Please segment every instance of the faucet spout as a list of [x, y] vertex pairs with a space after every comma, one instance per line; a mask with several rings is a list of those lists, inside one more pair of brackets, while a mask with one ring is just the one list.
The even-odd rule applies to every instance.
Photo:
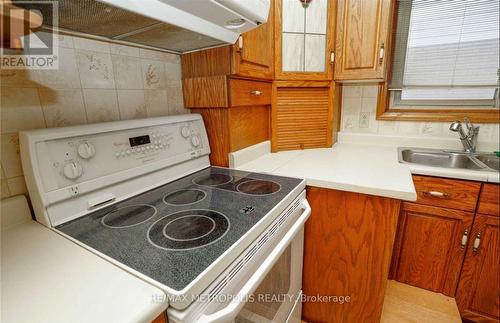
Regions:
[[475, 152], [476, 149], [477, 139], [479, 132], [479, 126], [475, 126], [465, 117], [465, 122], [467, 129], [467, 133], [465, 132], [461, 122], [457, 121], [452, 122], [449, 128], [450, 131], [457, 132], [462, 143], [465, 152]]

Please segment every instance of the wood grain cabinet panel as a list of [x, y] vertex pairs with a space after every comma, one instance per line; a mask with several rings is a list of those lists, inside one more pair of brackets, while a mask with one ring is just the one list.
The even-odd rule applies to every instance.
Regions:
[[333, 99], [335, 88], [333, 82], [273, 82], [273, 89], [272, 118], [272, 150], [276, 151], [327, 147], [331, 147], [332, 143], [333, 111]]
[[455, 290], [457, 285], [466, 245], [461, 245], [464, 234], [469, 237], [474, 216], [474, 213], [404, 202], [399, 221], [398, 235], [396, 241], [393, 257], [392, 270], [392, 275], [397, 281], [454, 297]]
[[337, 20], [335, 54], [335, 66], [334, 79], [338, 81], [349, 80], [376, 80], [381, 81], [385, 79], [388, 64], [386, 54], [390, 39], [390, 31], [393, 6], [395, 1], [391, 0], [339, 0], [337, 6]]
[[268, 19], [266, 23], [252, 30], [241, 35], [241, 41], [234, 45], [232, 49], [232, 58], [231, 62], [232, 74], [244, 77], [272, 80], [274, 76], [274, 35], [274, 9], [272, 3]]
[[417, 203], [422, 204], [467, 211], [471, 212], [475, 211], [481, 188], [481, 183], [479, 182], [451, 179], [414, 175], [413, 180], [417, 194]]
[[230, 99], [232, 107], [241, 106], [269, 105], [271, 104], [271, 100], [272, 84], [269, 82], [262, 82], [245, 80], [235, 79], [231, 79], [230, 84]]
[[400, 204], [399, 200], [356, 193], [313, 187], [307, 187], [307, 197], [312, 209], [312, 214], [305, 226], [303, 289], [305, 295], [314, 296], [349, 296], [349, 302], [303, 302], [303, 320], [307, 322], [368, 322], [379, 322], [381, 315], [391, 256]]
[[457, 291], [456, 300], [463, 319], [467, 321], [480, 322], [499, 322], [500, 316], [500, 218], [495, 216], [490, 216], [481, 214], [477, 214], [475, 219], [473, 228]]
[[500, 184], [483, 184], [483, 186], [480, 197], [478, 209], [478, 213], [495, 216], [500, 216]]

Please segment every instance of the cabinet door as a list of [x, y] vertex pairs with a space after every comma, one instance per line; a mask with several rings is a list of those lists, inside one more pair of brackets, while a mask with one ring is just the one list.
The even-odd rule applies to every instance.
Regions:
[[333, 64], [331, 60], [331, 54], [333, 50], [336, 0], [312, 0], [308, 1], [296, 0], [275, 0], [275, 38], [276, 42], [275, 57], [275, 79], [280, 80], [331, 80], [333, 75]]
[[498, 322], [500, 315], [500, 246], [500, 217], [477, 214], [475, 219], [473, 228], [457, 291], [456, 299], [460, 311], [463, 318], [475, 322]]
[[335, 80], [382, 80], [385, 78], [387, 62], [385, 55], [386, 50], [388, 46], [390, 25], [392, 6], [392, 0], [338, 0], [337, 23], [337, 28], [335, 52]]
[[398, 230], [398, 234], [393, 257], [393, 278], [397, 281], [450, 296], [454, 295], [458, 281], [461, 267], [465, 254], [465, 248], [470, 232], [473, 219], [473, 213], [411, 203], [403, 203]]
[[274, 9], [271, 1], [271, 4], [268, 21], [264, 24], [251, 31], [245, 33], [241, 35], [241, 39], [233, 46], [232, 73], [238, 76], [272, 80], [274, 75], [274, 15]]
[[332, 81], [278, 81], [273, 83], [272, 108], [272, 151], [294, 150], [298, 149], [319, 148], [331, 147], [332, 143], [333, 115], [333, 100], [335, 87]]

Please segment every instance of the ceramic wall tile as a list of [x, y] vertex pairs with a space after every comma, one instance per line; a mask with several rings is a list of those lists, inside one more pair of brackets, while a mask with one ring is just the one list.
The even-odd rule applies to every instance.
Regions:
[[167, 82], [173, 80], [177, 81], [182, 79], [182, 76], [181, 65], [177, 63], [166, 62], [168, 63], [165, 63], [165, 69]]
[[342, 115], [342, 120], [341, 127], [342, 131], [349, 132], [353, 132], [357, 130], [358, 130], [359, 115], [357, 114], [344, 114], [346, 115]]
[[305, 29], [305, 13], [304, 9], [299, 1], [295, 0], [282, 0], [282, 31], [287, 32], [296, 32], [303, 33]]
[[373, 98], [367, 97], [369, 98], [362, 97], [361, 102], [361, 111], [366, 112], [372, 112], [375, 114], [377, 102], [377, 98]]
[[348, 114], [356, 114], [360, 112], [361, 110], [362, 99], [359, 96], [358, 98], [354, 97], [344, 97], [343, 100], [342, 107], [344, 112]]
[[74, 46], [76, 49], [80, 49], [90, 51], [106, 53], [110, 53], [110, 44], [107, 42], [90, 39], [75, 37], [74, 40]]
[[118, 102], [121, 120], [143, 118], [147, 117], [147, 112], [144, 97], [144, 90], [117, 90], [118, 98]]
[[1, 147], [2, 170], [3, 168], [5, 178], [10, 178], [22, 175], [23, 174], [20, 157], [19, 138], [17, 133], [12, 133], [8, 134], [1, 134]]
[[0, 83], [1, 87], [31, 87], [35, 88], [39, 86], [39, 71], [33, 70], [0, 70]]
[[305, 24], [305, 33], [313, 33], [326, 34], [327, 25], [328, 1], [326, 0], [315, 0], [311, 1], [308, 7], [305, 11], [306, 16], [305, 19], [306, 23]]
[[30, 70], [0, 70], [1, 96], [1, 134], [0, 175], [2, 198], [17, 194], [27, 193], [19, 156], [18, 131], [39, 128], [64, 126], [74, 124], [103, 122], [107, 121], [188, 113], [189, 110], [184, 109], [182, 92], [180, 56], [168, 53], [117, 44], [91, 40], [73, 36], [58, 35], [57, 40], [59, 63], [59, 69], [50, 71]]
[[423, 136], [441, 137], [442, 136], [443, 128], [441, 124], [440, 123], [430, 122], [421, 122], [420, 127], [419, 134]]
[[177, 55], [165, 52], [151, 50], [140, 48], [139, 51], [140, 57], [144, 59], [157, 60], [158, 60], [166, 62], [179, 63], [180, 59], [179, 55]]
[[85, 124], [87, 121], [84, 107], [82, 91], [80, 89], [70, 90], [39, 89], [39, 95], [47, 127], [60, 127], [74, 125]]
[[112, 44], [114, 43], [110, 44], [110, 50], [111, 54], [120, 55], [130, 56], [135, 57], [140, 57], [140, 52], [139, 48], [135, 47], [118, 44]]
[[309, 35], [305, 34], [305, 65], [304, 70], [308, 72], [325, 72], [325, 63], [326, 59], [324, 54], [326, 45], [326, 36], [322, 35]]
[[169, 82], [167, 89], [167, 99], [169, 111], [170, 114], [178, 114], [189, 113], [184, 107], [182, 89], [182, 84], [180, 80], [176, 82]]
[[167, 95], [167, 90], [162, 89], [158, 90], [145, 90], [144, 93], [147, 116], [150, 117], [164, 116], [169, 114], [169, 111]]
[[77, 59], [80, 77], [82, 88], [115, 88], [115, 84], [114, 79], [112, 63], [110, 54], [106, 53], [101, 53], [93, 51], [78, 50], [77, 53]]
[[11, 194], [8, 187], [7, 179], [1, 179], [0, 182], [0, 187], [1, 199], [3, 199], [11, 196]]
[[143, 85], [144, 89], [155, 89], [164, 88], [166, 85], [165, 67], [163, 62], [159, 61], [151, 60], [142, 60], [142, 73]]
[[99, 89], [84, 89], [83, 91], [84, 101], [87, 118], [87, 123], [93, 123], [120, 120], [120, 116], [118, 107], [117, 94], [115, 90]]
[[112, 55], [113, 68], [114, 74], [115, 84], [117, 89], [143, 89], [143, 83], [141, 73], [141, 62], [139, 58], [119, 55]]
[[392, 135], [396, 134], [397, 128], [397, 123], [392, 121], [377, 121], [378, 125], [378, 132], [379, 134]]
[[58, 58], [59, 62], [58, 61], [59, 66], [57, 71], [49, 70], [41, 70], [37, 71], [39, 75], [39, 81], [41, 86], [58, 89], [75, 88], [81, 88], [81, 86], [75, 51], [69, 48], [59, 48]]
[[342, 94], [343, 98], [361, 98], [362, 96], [362, 86], [353, 84], [344, 84], [342, 87]]
[[362, 97], [365, 98], [373, 98], [377, 99], [378, 95], [378, 89], [379, 89], [378, 85], [365, 85], [361, 87], [362, 91]]
[[7, 179], [7, 183], [11, 196], [13, 196], [27, 193], [27, 189], [24, 177], [23, 176], [20, 176], [16, 177]]
[[282, 71], [304, 71], [304, 34], [291, 34], [283, 33], [282, 36]]
[[45, 122], [42, 111], [37, 90], [34, 88], [2, 88], [0, 96], [1, 106], [1, 133], [8, 133], [17, 132], [21, 130], [44, 128], [45, 126]]

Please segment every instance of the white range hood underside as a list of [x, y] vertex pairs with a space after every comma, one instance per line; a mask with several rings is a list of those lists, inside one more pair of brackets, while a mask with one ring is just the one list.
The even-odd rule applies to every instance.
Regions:
[[[56, 26], [46, 26], [65, 31], [81, 33], [165, 50], [177, 53], [182, 53], [212, 47], [235, 43], [241, 33], [252, 29], [266, 21], [270, 5], [269, 0], [99, 0], [58, 0], [58, 17], [52, 21], [58, 21]], [[24, 1], [13, 0], [13, 4], [30, 9], [38, 9], [35, 0], [28, 4]], [[52, 14], [41, 9], [43, 17]]]

